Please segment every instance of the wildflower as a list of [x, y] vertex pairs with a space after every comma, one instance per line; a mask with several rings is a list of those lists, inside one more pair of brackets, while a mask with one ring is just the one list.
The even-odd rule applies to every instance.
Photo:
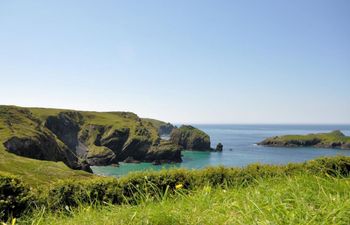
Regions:
[[174, 187], [177, 189], [182, 189], [183, 188], [183, 184], [178, 184]]

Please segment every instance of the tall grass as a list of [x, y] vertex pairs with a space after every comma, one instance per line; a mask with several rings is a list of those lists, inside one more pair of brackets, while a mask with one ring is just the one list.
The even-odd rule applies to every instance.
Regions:
[[174, 195], [159, 195], [159, 198], [155, 199], [145, 195], [138, 205], [127, 204], [118, 206], [107, 204], [82, 204], [75, 208], [67, 207], [56, 212], [51, 211], [39, 210], [30, 218], [22, 218], [21, 223], [28, 224], [75, 224], [80, 225], [89, 224], [350, 224], [350, 179], [320, 176], [301, 173], [297, 175], [281, 177], [256, 179], [253, 184], [248, 186], [218, 187], [205, 186], [184, 194], [180, 188]]
[[[330, 184], [348, 184], [347, 178], [350, 174], [350, 157], [339, 157], [321, 158], [303, 163], [291, 164], [279, 166], [254, 164], [243, 168], [231, 168], [217, 167], [200, 170], [167, 170], [159, 172], [148, 172], [133, 174], [119, 179], [102, 177], [90, 179], [85, 181], [65, 180], [52, 185], [34, 189], [14, 177], [0, 173], [0, 221], [8, 221], [15, 217], [22, 223], [28, 222], [28, 215], [31, 219], [34, 211], [34, 224], [41, 224], [42, 219], [47, 223], [51, 221], [44, 219], [52, 217], [53, 222], [56, 218], [71, 219], [84, 213], [87, 209], [91, 210], [91, 215], [98, 212], [103, 217], [109, 214], [103, 210], [113, 210], [119, 213], [124, 213], [122, 219], [131, 220], [136, 219], [139, 214], [146, 218], [146, 222], [139, 219], [138, 223], [148, 223], [148, 219], [153, 217], [147, 214], [137, 213], [140, 208], [146, 212], [149, 209], [156, 208], [160, 205], [169, 211], [158, 209], [154, 212], [148, 211], [152, 215], [161, 211], [164, 215], [158, 219], [169, 218], [169, 224], [175, 218], [180, 218], [173, 223], [183, 223], [186, 218], [186, 212], [182, 210], [186, 204], [187, 198], [195, 202], [193, 206], [195, 209], [206, 202], [202, 202], [203, 196], [209, 196], [214, 199], [221, 199], [216, 202], [212, 202], [211, 206], [218, 205], [214, 212], [230, 215], [234, 212], [235, 217], [245, 215], [240, 211], [246, 207], [248, 212], [253, 212], [255, 217], [264, 215], [269, 211], [262, 206], [268, 206], [273, 215], [278, 215], [277, 210], [294, 211], [295, 216], [303, 215], [307, 210], [295, 211], [290, 202], [282, 202], [279, 207], [274, 208], [274, 202], [263, 205], [258, 204], [262, 197], [280, 195], [279, 200], [291, 199], [296, 202], [300, 201], [301, 205], [310, 204], [319, 199], [325, 200], [319, 192], [311, 192], [317, 190], [324, 190], [323, 186]], [[237, 197], [239, 209], [233, 209], [226, 205], [227, 201], [236, 201]], [[348, 195], [342, 194], [339, 199], [347, 200], [339, 204], [347, 209]], [[208, 219], [207, 214], [193, 213], [195, 217]], [[127, 216], [130, 211], [124, 211], [128, 209], [136, 211], [135, 217], [131, 218]], [[284, 188], [293, 188], [288, 191], [294, 194], [290, 197]], [[342, 189], [338, 188], [336, 193], [343, 193]], [[228, 197], [219, 195], [226, 191]], [[185, 217], [175, 214], [180, 211]], [[264, 189], [274, 189], [271, 193]], [[252, 196], [248, 199], [244, 199], [243, 196]], [[98, 222], [98, 218], [89, 218]], [[260, 220], [253, 223], [264, 223]], [[262, 195], [252, 195], [256, 192]], [[306, 194], [301, 196], [299, 191]], [[225, 211], [226, 207], [232, 211]], [[339, 209], [339, 213], [343, 213], [343, 210]], [[325, 208], [329, 211], [334, 208]], [[191, 211], [189, 206], [186, 211]], [[174, 212], [173, 216], [168, 212]], [[118, 220], [116, 224], [123, 222]], [[230, 216], [229, 222], [233, 220]]]

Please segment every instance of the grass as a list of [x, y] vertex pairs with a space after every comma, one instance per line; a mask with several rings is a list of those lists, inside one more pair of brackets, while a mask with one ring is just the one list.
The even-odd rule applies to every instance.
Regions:
[[62, 162], [54, 162], [46, 161], [31, 159], [14, 155], [15, 154], [7, 153], [3, 148], [3, 146], [0, 146], [0, 171], [9, 173], [17, 176], [30, 185], [34, 187], [53, 183], [59, 180], [69, 178], [77, 180], [81, 180], [93, 177], [94, 175], [81, 171], [73, 170], [68, 167]]
[[329, 133], [310, 134], [306, 135], [290, 135], [280, 136], [281, 140], [287, 140], [285, 141], [292, 140], [304, 140], [319, 139], [323, 141], [324, 142], [350, 142], [350, 137], [348, 137], [344, 135], [339, 131], [337, 130], [338, 131], [333, 131]]
[[20, 220], [20, 224], [80, 224], [157, 224], [350, 224], [350, 178], [323, 177], [307, 174], [299, 174], [297, 175], [264, 179], [257, 179], [252, 185], [227, 188], [214, 188], [207, 186], [197, 189], [186, 195], [180, 188], [175, 195], [164, 195], [160, 198], [156, 199], [145, 196], [138, 205], [123, 205], [119, 206], [107, 205], [82, 205], [74, 209], [67, 207], [56, 212], [41, 210], [36, 211], [32, 216]]

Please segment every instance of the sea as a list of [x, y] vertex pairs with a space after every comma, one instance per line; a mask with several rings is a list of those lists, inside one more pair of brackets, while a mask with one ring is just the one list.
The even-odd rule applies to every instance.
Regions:
[[260, 146], [256, 144], [268, 137], [291, 134], [304, 134], [325, 132], [329, 132], [335, 130], [340, 130], [346, 135], [350, 136], [350, 125], [214, 125], [194, 124], [194, 126], [204, 131], [210, 135], [212, 147], [215, 147], [220, 142], [224, 147], [223, 152], [182, 151], [182, 155], [183, 162], [179, 163], [158, 165], [153, 165], [150, 163], [142, 163], [136, 164], [120, 163], [120, 167], [106, 166], [96, 166], [92, 167], [94, 173], [99, 175], [120, 177], [133, 172], [152, 170], [158, 170], [176, 168], [199, 169], [212, 166], [239, 167], [243, 167], [253, 163], [272, 164], [276, 165], [297, 162], [302, 162], [324, 156], [330, 156], [341, 155], [350, 156], [350, 150], [313, 148], [309, 147], [297, 148], [268, 147]]

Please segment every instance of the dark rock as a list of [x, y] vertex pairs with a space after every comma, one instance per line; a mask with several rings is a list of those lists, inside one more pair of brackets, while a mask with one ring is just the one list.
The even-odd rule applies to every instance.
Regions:
[[159, 160], [155, 160], [151, 163], [154, 165], [161, 165], [161, 161]]
[[73, 168], [77, 170], [82, 170], [90, 173], [94, 173], [93, 172], [90, 166], [87, 162], [83, 162], [79, 164], [78, 165], [76, 168]]
[[80, 129], [80, 125], [83, 121], [83, 117], [80, 113], [71, 111], [67, 111], [69, 112], [62, 112], [60, 113], [56, 116], [49, 116], [45, 122], [45, 126], [57, 136], [62, 142], [66, 144], [68, 148], [72, 149], [76, 150], [75, 149], [78, 144], [78, 133]]
[[223, 147], [222, 143], [218, 143], [218, 145], [217, 145], [215, 150], [220, 152], [223, 151]]
[[178, 145], [171, 143], [172, 142], [162, 140], [158, 145], [153, 145], [149, 151], [147, 153], [146, 157], [146, 161], [151, 162], [157, 160], [161, 161], [162, 162], [182, 162], [181, 155], [181, 153], [182, 147]]
[[140, 163], [140, 161], [136, 160], [131, 156], [128, 157], [122, 162], [127, 163]]
[[90, 165], [99, 166], [109, 165], [115, 163], [117, 163], [116, 156], [114, 152], [108, 148], [104, 147], [93, 147], [93, 148], [89, 150], [88, 154], [86, 159]]

